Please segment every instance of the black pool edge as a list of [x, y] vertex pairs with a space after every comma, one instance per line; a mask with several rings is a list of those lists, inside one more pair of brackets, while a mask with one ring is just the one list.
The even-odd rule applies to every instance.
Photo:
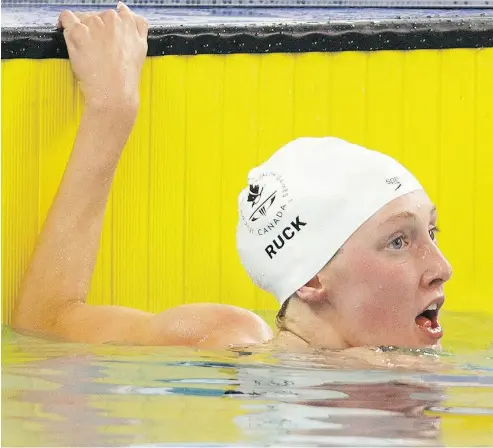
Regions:
[[[149, 31], [149, 45], [148, 56], [212, 54], [254, 53], [282, 53], [319, 52], [397, 50], [468, 48], [493, 47], [493, 17], [472, 17], [464, 19], [383, 20], [375, 21], [332, 21], [324, 23], [277, 23], [270, 25], [234, 24], [201, 26], [153, 26]], [[62, 31], [46, 28], [2, 28], [2, 59], [62, 59], [68, 57]]]

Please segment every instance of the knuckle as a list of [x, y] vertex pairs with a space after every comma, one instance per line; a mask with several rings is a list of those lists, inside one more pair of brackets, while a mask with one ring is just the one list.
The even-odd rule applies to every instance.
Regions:
[[74, 12], [74, 15], [82, 22], [87, 18], [88, 14], [86, 13], [78, 12]]
[[117, 14], [115, 10], [109, 9], [110, 10], [106, 10], [102, 13], [101, 14], [101, 18], [104, 20], [113, 21], [117, 18]]
[[63, 10], [59, 15], [59, 21], [63, 23], [69, 22], [71, 17], [71, 12], [68, 10]]
[[146, 27], [148, 27], [149, 24], [147, 19], [141, 16], [136, 16], [136, 19], [138, 23]]
[[86, 23], [93, 26], [96, 25], [102, 25], [102, 21], [100, 17], [96, 15], [92, 15], [87, 18]]
[[69, 34], [73, 41], [74, 40], [79, 41], [83, 39], [86, 35], [86, 28], [82, 23], [78, 23], [73, 26], [68, 34]]

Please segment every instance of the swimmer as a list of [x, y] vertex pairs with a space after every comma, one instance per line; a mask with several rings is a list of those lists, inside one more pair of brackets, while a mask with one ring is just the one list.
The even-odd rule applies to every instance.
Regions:
[[97, 13], [61, 12], [57, 26], [63, 30], [73, 71], [85, 97], [85, 107], [72, 151], [61, 182], [22, 280], [13, 315], [13, 327], [20, 331], [68, 341], [136, 345], [167, 345], [215, 348], [272, 343], [290, 350], [312, 348], [343, 349], [373, 346], [425, 347], [437, 345], [442, 334], [438, 316], [444, 301], [443, 287], [452, 270], [437, 246], [436, 209], [418, 182], [404, 167], [388, 156], [335, 138], [302, 138], [289, 143], [249, 174], [245, 189], [239, 194], [238, 209], [237, 246], [242, 263], [256, 285], [273, 294], [280, 303], [276, 336], [260, 317], [250, 311], [231, 305], [199, 303], [179, 306], [156, 314], [119, 306], [89, 305], [86, 300], [95, 265], [106, 205], [117, 165], [135, 122], [139, 107], [138, 87], [147, 50], [148, 23], [120, 2], [116, 9]]

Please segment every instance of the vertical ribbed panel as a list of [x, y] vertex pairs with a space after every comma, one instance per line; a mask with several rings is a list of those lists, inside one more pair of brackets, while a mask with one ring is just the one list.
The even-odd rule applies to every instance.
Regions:
[[[184, 252], [183, 303], [202, 301], [220, 301], [220, 292], [221, 196], [221, 186], [223, 141], [224, 91], [223, 87], [225, 68], [225, 58], [220, 56], [207, 55], [200, 57], [187, 57], [186, 114], [186, 165], [185, 169]], [[175, 148], [179, 151], [184, 148]]]
[[317, 137], [322, 137], [326, 135], [329, 128], [330, 120], [330, 91], [331, 65], [332, 57], [328, 58], [324, 53], [305, 53], [295, 57], [293, 99], [294, 97], [293, 124], [293, 129], [294, 135], [298, 136], [303, 135]]
[[172, 303], [177, 304], [183, 302], [183, 281], [185, 273], [184, 250], [185, 183], [186, 155], [185, 149], [187, 130], [186, 126], [187, 70], [187, 58], [172, 56], [166, 58], [156, 58], [152, 60], [153, 77], [151, 83], [151, 118], [149, 180], [149, 311], [158, 312]]
[[12, 310], [13, 299], [17, 294], [21, 277], [26, 267], [36, 239], [38, 220], [38, 190], [39, 156], [38, 133], [38, 84], [36, 74], [39, 67], [38, 61], [23, 60], [2, 63], [2, 216], [2, 322], [9, 323]]
[[419, 176], [419, 180], [432, 200], [438, 207], [439, 167], [440, 160], [438, 151], [440, 124], [439, 120], [440, 112], [440, 102], [441, 52], [419, 51], [404, 53], [404, 96], [405, 100], [400, 110], [403, 129], [402, 150], [402, 163], [413, 173]]
[[325, 107], [330, 110], [330, 126], [328, 134], [359, 143], [364, 143], [366, 136], [366, 110], [368, 98], [367, 76], [368, 62], [368, 53], [348, 52], [326, 55], [331, 61], [329, 69], [331, 78], [330, 90], [328, 103]]
[[[472, 290], [473, 292], [469, 298], [465, 293], [462, 301], [459, 297], [456, 304], [465, 306], [471, 299], [478, 303], [477, 308], [489, 309], [493, 311], [493, 283], [491, 279], [493, 271], [493, 240], [492, 236], [493, 220], [493, 87], [493, 49], [475, 51], [476, 62], [475, 119], [475, 174], [474, 196], [472, 200], [474, 208], [474, 282], [473, 286], [465, 278], [463, 286], [465, 291]], [[466, 235], [469, 230], [465, 229]]]
[[393, 156], [400, 160], [402, 155], [403, 117], [403, 111], [404, 103], [403, 99], [404, 79], [404, 62], [405, 52], [381, 51], [371, 55], [368, 60], [367, 75], [366, 138], [362, 144]]
[[[454, 274], [448, 286], [447, 291], [452, 300], [447, 304], [456, 308], [460, 300], [458, 295], [466, 293], [472, 297], [465, 296], [466, 303], [473, 301], [472, 290], [466, 287], [474, 277], [474, 269], [475, 221], [474, 217], [475, 199], [475, 160], [476, 156], [475, 109], [476, 78], [475, 73], [475, 51], [463, 50], [455, 50], [442, 52], [440, 106], [441, 111], [439, 126], [440, 131], [438, 146], [435, 150], [439, 152], [439, 188], [437, 204], [442, 233], [439, 236], [440, 245], [454, 269]], [[481, 262], [487, 262], [486, 256]]]
[[119, 304], [124, 300], [125, 305], [136, 308], [147, 309], [148, 285], [148, 269], [149, 175], [150, 129], [151, 117], [150, 113], [151, 101], [151, 61], [147, 60], [143, 68], [140, 92], [141, 105], [134, 131], [131, 135], [115, 175], [115, 182], [113, 191], [112, 214], [112, 246], [113, 250], [112, 265], [112, 292], [114, 304]]
[[256, 289], [241, 265], [236, 248], [236, 228], [238, 221], [236, 209], [239, 192], [246, 186], [248, 173], [258, 162], [258, 136], [259, 116], [257, 112], [259, 103], [260, 58], [250, 55], [233, 55], [225, 59], [224, 90], [223, 145], [221, 183], [221, 231], [220, 235], [221, 257], [221, 301], [225, 303], [250, 303], [255, 296]]
[[[105, 220], [102, 242], [89, 301], [93, 303], [112, 303], [156, 311], [185, 302], [219, 301], [257, 309], [275, 309], [275, 300], [252, 285], [240, 264], [235, 246], [238, 192], [246, 185], [247, 172], [293, 138], [306, 135], [335, 135], [394, 155], [415, 173], [439, 209], [440, 245], [454, 266], [454, 278], [448, 289], [448, 309], [493, 310], [493, 291], [488, 278], [493, 269], [491, 237], [493, 177], [491, 143], [493, 139], [493, 49], [357, 53], [353, 52], [292, 54], [168, 57], [148, 58], [143, 74], [141, 108], [138, 121], [119, 166]], [[2, 154], [3, 284], [4, 312], [7, 316], [35, 236], [55, 193], [72, 146], [80, 111], [80, 100], [67, 60], [2, 62], [3, 83]]]

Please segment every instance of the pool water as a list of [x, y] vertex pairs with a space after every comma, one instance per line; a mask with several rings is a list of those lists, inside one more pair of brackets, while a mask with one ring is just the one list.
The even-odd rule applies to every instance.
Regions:
[[[2, 446], [333, 446], [493, 446], [493, 315], [444, 312], [441, 320], [446, 332], [441, 352], [397, 350], [372, 354], [370, 361], [342, 352], [319, 352], [312, 354], [282, 354], [263, 347], [240, 350], [207, 351], [188, 348], [99, 346], [46, 341], [17, 334], [5, 326], [2, 331]], [[271, 322], [274, 315], [263, 313]]]

